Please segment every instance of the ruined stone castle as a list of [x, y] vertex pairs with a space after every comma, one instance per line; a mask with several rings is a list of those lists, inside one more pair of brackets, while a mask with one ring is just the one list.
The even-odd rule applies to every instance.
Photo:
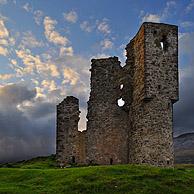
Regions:
[[[82, 132], [78, 131], [79, 113], [79, 100], [72, 96], [67, 96], [61, 103], [57, 105], [57, 145], [56, 152], [58, 163], [65, 165], [70, 163], [87, 164], [122, 164], [133, 163], [140, 164], [144, 163], [159, 166], [173, 166], [174, 161], [173, 148], [173, 105], [178, 99], [178, 27], [174, 25], [147, 22], [142, 24], [137, 34], [126, 47], [126, 54], [127, 58], [125, 66], [122, 67], [117, 57], [104, 58], [91, 60], [91, 90], [88, 103], [87, 122], [87, 129]], [[122, 98], [125, 103], [122, 107], [118, 106], [117, 101]]]

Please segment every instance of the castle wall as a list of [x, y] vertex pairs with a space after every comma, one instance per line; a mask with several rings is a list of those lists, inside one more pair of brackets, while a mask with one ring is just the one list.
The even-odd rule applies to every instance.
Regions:
[[[162, 166], [170, 166], [174, 164], [173, 147], [173, 143], [172, 109], [172, 103], [178, 100], [178, 83], [177, 50], [178, 46], [177, 33], [177, 28], [174, 26], [162, 24], [144, 23], [139, 32], [126, 48], [128, 57], [126, 66], [131, 66], [130, 69], [133, 69], [132, 80], [132, 102], [130, 109], [129, 117], [131, 120], [131, 126], [129, 146], [129, 162], [134, 163], [145, 163]], [[162, 48], [159, 41], [163, 41], [164, 47]], [[130, 59], [134, 60], [130, 64]]]
[[[178, 99], [178, 41], [178, 27], [173, 25], [164, 24], [150, 23], [145, 23], [145, 33], [144, 37], [145, 41], [145, 63], [144, 61], [145, 67], [145, 97], [151, 98], [159, 94], [163, 95], [172, 100], [172, 102], [176, 102]], [[164, 45], [162, 49], [161, 43]]]
[[80, 115], [79, 106], [79, 100], [76, 98], [72, 96], [68, 96], [58, 105], [57, 106], [57, 145], [56, 152], [57, 158], [59, 163], [63, 164], [76, 163], [82, 163], [84, 162], [85, 154], [84, 150], [85, 138], [84, 136], [85, 134], [78, 131], [79, 113]]
[[[91, 72], [91, 88], [90, 97], [88, 102], [87, 125], [87, 130], [82, 132], [78, 131], [79, 111], [79, 102], [77, 98], [70, 96], [65, 99], [57, 106], [57, 157], [59, 162], [63, 164], [71, 163], [73, 158], [76, 163], [118, 164], [135, 163], [139, 164], [144, 163], [160, 166], [173, 166], [174, 162], [173, 147], [173, 105], [178, 99], [178, 31], [177, 26], [164, 24], [150, 23], [144, 23], [139, 30], [137, 34], [126, 47], [127, 55], [126, 65], [122, 68], [117, 57], [113, 57], [101, 59], [92, 59]], [[124, 106], [119, 107], [117, 102], [121, 97], [125, 102]]]
[[128, 163], [128, 114], [125, 110], [118, 106], [117, 101], [121, 96], [122, 92], [120, 88], [121, 82], [120, 78], [123, 71], [119, 61], [117, 57], [112, 57], [104, 59], [92, 59], [91, 76], [91, 90], [90, 97], [88, 102], [87, 127], [86, 151], [87, 157], [87, 161], [89, 162], [101, 164], [107, 164]]

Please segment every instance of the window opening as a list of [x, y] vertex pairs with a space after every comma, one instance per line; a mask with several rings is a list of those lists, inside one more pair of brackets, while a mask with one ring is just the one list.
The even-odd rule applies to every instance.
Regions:
[[162, 40], [160, 43], [162, 50], [164, 50], [164, 42]]
[[125, 101], [121, 98], [119, 99], [118, 99], [117, 103], [119, 107], [123, 107], [125, 103]]
[[166, 36], [163, 36], [161, 42], [160, 40], [160, 45], [163, 51], [166, 51], [167, 49], [167, 45], [168, 47], [167, 43]]
[[123, 84], [121, 84], [120, 87], [120, 89], [123, 89]]

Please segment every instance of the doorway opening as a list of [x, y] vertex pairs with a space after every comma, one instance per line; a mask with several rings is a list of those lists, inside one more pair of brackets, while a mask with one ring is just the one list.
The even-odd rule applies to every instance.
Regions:
[[111, 157], [110, 159], [110, 165], [114, 164], [113, 163], [113, 159]]

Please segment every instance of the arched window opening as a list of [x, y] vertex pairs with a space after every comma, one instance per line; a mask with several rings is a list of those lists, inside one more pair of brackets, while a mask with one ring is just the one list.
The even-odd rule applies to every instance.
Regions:
[[168, 50], [167, 49], [167, 47], [168, 45], [166, 36], [163, 36], [160, 42], [161, 49], [164, 51]]
[[123, 89], [124, 85], [122, 83], [120, 86], [120, 89]]
[[117, 103], [119, 107], [123, 107], [125, 103], [125, 101], [121, 98], [119, 99], [118, 99]]
[[162, 50], [164, 50], [164, 42], [162, 40], [160, 43]]

